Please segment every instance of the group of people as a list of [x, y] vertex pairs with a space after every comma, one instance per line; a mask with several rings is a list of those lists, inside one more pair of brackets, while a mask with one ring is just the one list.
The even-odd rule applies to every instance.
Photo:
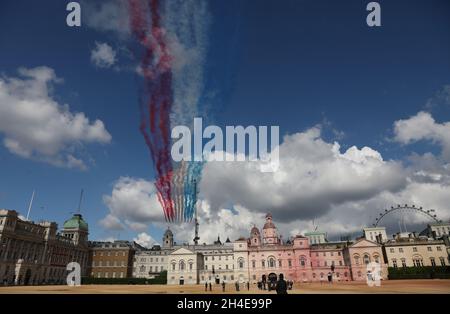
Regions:
[[[277, 294], [287, 294], [287, 290], [292, 290], [293, 285], [293, 281], [291, 280], [286, 281], [283, 274], [280, 274], [278, 280], [273, 282], [270, 282], [268, 286], [270, 291], [272, 289], [276, 290]], [[266, 290], [266, 281], [259, 281], [257, 284], [258, 289], [262, 290]], [[205, 282], [205, 291], [212, 291], [212, 286], [211, 282]], [[225, 281], [221, 281], [223, 282], [220, 284], [222, 288], [222, 292], [226, 292], [226, 285]], [[234, 285], [235, 285], [235, 289], [236, 291], [240, 291], [240, 285], [238, 281], [236, 281]], [[245, 285], [248, 291], [250, 290], [250, 282], [246, 282]]]
[[[205, 282], [205, 291], [208, 291], [208, 287], [210, 292], [211, 290], [212, 292], [212, 286], [211, 282]], [[235, 287], [236, 291], [240, 291], [240, 285], [238, 281], [235, 282]], [[225, 281], [222, 281], [221, 285], [223, 293], [224, 291], [225, 293], [226, 285]], [[247, 290], [250, 290], [250, 283], [248, 282], [244, 285], [246, 285]]]

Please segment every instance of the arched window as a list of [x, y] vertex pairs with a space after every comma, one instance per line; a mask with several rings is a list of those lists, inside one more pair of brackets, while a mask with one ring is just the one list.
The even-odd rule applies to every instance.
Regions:
[[300, 259], [300, 265], [301, 267], [305, 267], [306, 263], [306, 258], [303, 256], [301, 256]]
[[143, 264], [140, 268], [140, 272], [142, 273], [145, 272], [145, 267]]
[[364, 264], [366, 264], [366, 265], [370, 263], [370, 256], [367, 254], [365, 254], [363, 258]]
[[180, 271], [184, 271], [185, 269], [185, 263], [182, 259], [179, 263], [179, 269]]
[[270, 268], [274, 268], [275, 266], [275, 258], [271, 257], [269, 257], [268, 262], [268, 264]]
[[244, 260], [243, 258], [239, 258], [238, 261], [238, 267], [239, 269], [243, 269], [244, 267]]
[[377, 263], [380, 263], [380, 259], [378, 255], [375, 254], [373, 257], [374, 257], [374, 261]]
[[359, 255], [354, 255], [355, 264], [358, 265], [360, 264], [360, 259]]
[[422, 267], [423, 265], [423, 260], [421, 256], [419, 255], [414, 255], [413, 258], [413, 263], [415, 267]]

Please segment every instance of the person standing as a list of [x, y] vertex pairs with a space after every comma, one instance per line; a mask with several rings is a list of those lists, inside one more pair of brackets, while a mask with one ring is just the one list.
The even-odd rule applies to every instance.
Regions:
[[277, 282], [276, 286], [276, 290], [277, 294], [287, 294], [287, 284], [285, 280], [284, 279], [284, 275], [282, 274], [279, 275], [279, 280]]
[[208, 284], [205, 280], [205, 292], [206, 292], [208, 288]]
[[209, 284], [209, 291], [212, 291], [212, 286], [210, 281]]
[[222, 291], [225, 292], [225, 281], [222, 281]]
[[247, 282], [247, 289], [249, 292], [250, 288], [250, 284], [251, 283]]

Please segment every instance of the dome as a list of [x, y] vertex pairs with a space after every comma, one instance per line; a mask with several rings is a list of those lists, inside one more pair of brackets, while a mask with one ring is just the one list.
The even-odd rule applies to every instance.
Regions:
[[272, 215], [269, 213], [268, 213], [265, 218], [266, 218], [266, 222], [263, 227], [263, 229], [276, 228], [273, 222], [272, 221]]
[[171, 238], [173, 235], [173, 233], [172, 232], [168, 227], [164, 234], [164, 237], [170, 236]]
[[88, 225], [83, 219], [81, 214], [74, 214], [73, 217], [68, 220], [65, 221], [63, 226], [65, 230], [66, 229], [78, 229], [86, 231], [88, 231]]
[[263, 227], [263, 229], [276, 228], [273, 222], [269, 221], [265, 223]]
[[251, 235], [255, 235], [254, 234], [260, 235], [260, 233], [259, 229], [255, 226], [251, 229]]

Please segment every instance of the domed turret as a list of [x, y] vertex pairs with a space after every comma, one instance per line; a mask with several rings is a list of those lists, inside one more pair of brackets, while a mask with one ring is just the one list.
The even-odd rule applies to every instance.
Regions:
[[72, 229], [77, 229], [85, 231], [88, 231], [88, 225], [83, 219], [81, 214], [74, 214], [73, 217], [68, 220], [65, 221], [63, 227], [65, 230]]
[[250, 246], [259, 246], [261, 243], [261, 235], [259, 229], [255, 226], [252, 227], [250, 234]]
[[266, 218], [266, 223], [264, 224], [263, 229], [265, 229], [276, 228], [272, 220], [272, 215], [269, 213], [268, 213], [265, 218]]
[[173, 246], [174, 242], [174, 237], [172, 232], [169, 227], [168, 227], [165, 232], [163, 236], [163, 247], [166, 248], [170, 248]]
[[74, 214], [71, 218], [65, 221], [63, 225], [62, 235], [69, 238], [77, 245], [81, 244], [82, 245], [87, 245], [88, 237], [88, 225], [83, 219], [81, 214]]
[[279, 244], [281, 243], [280, 239], [277, 234], [277, 230], [272, 220], [272, 216], [269, 212], [266, 216], [266, 221], [263, 228], [263, 240], [264, 244]]

